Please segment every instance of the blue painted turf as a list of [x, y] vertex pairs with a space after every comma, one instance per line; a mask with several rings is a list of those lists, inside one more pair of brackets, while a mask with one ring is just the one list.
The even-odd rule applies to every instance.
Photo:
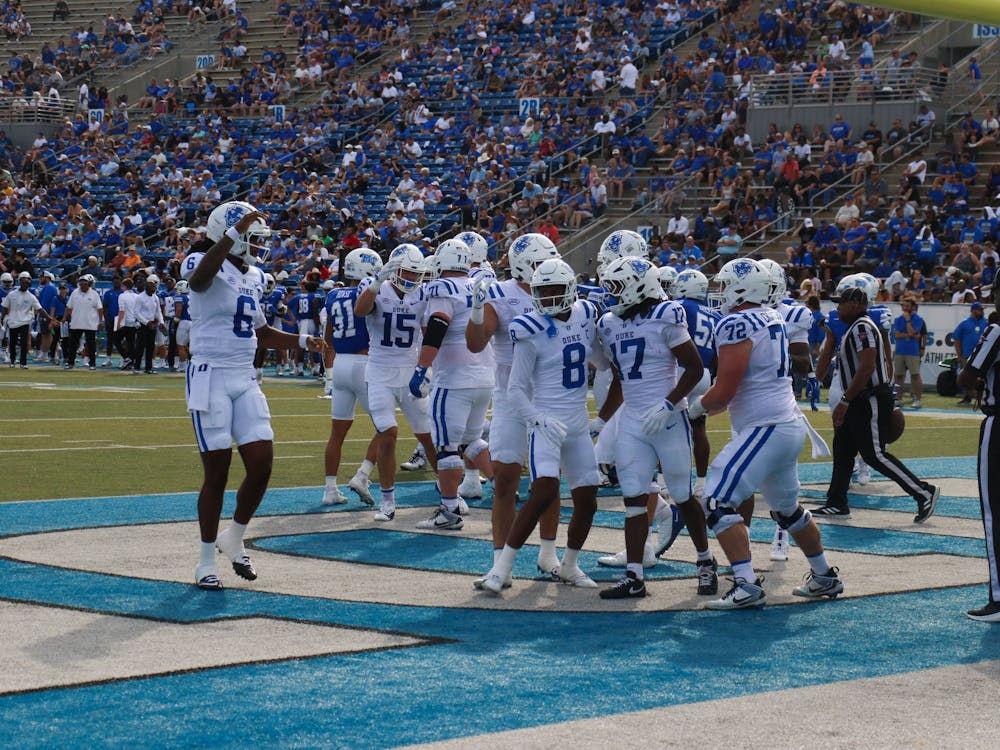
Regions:
[[[743, 612], [559, 613], [384, 605], [337, 601], [335, 588], [323, 599], [230, 589], [220, 593], [202, 592], [189, 585], [73, 571], [0, 559], [0, 598], [190, 623], [226, 617], [269, 616], [404, 633], [435, 640], [419, 647], [249, 665], [0, 697], [0, 748], [163, 747], [373, 747], [426, 742], [638, 710], [994, 659], [1000, 651], [1000, 629], [966, 621], [961, 612], [983, 601], [983, 586], [966, 586]], [[365, 563], [358, 575], [370, 575], [373, 586], [393, 568], [368, 567], [383, 563], [466, 573], [488, 553], [488, 542], [379, 529], [264, 538], [255, 543], [268, 550]], [[192, 494], [0, 505], [0, 534], [160, 521], [191, 520], [196, 516]], [[982, 555], [982, 541], [824, 524], [823, 532], [831, 547], [898, 555], [929, 551]], [[316, 490], [269, 491], [263, 510], [269, 514], [316, 512]], [[974, 459], [909, 462], [922, 476], [975, 476]], [[401, 504], [433, 505], [426, 486], [401, 491]], [[524, 550], [516, 574], [533, 576], [534, 550]], [[803, 466], [803, 482], [822, 481], [822, 467]], [[238, 653], [239, 643], [212, 642], [205, 648]], [[690, 574], [684, 566], [656, 571], [665, 577]], [[621, 514], [602, 511], [601, 521], [621, 523]], [[958, 498], [952, 515], [966, 516]], [[584, 569], [593, 570], [591, 557], [581, 557]]]

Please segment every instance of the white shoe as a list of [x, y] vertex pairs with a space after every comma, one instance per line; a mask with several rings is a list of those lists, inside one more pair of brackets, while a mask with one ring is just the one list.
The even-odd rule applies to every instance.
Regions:
[[719, 610], [726, 610], [763, 607], [767, 602], [767, 597], [762, 587], [763, 579], [758, 577], [753, 583], [748, 583], [738, 579], [732, 580], [733, 586], [722, 598], [710, 601], [705, 604], [706, 609]]
[[470, 499], [480, 499], [483, 495], [482, 486], [478, 479], [467, 478], [463, 480], [458, 489], [458, 493], [461, 498]]
[[511, 585], [510, 575], [505, 579], [491, 569], [483, 578], [474, 580], [474, 587], [479, 590], [488, 592], [498, 596], [504, 588], [509, 588]]
[[770, 551], [770, 559], [774, 561], [787, 561], [789, 556], [789, 536], [787, 531], [777, 526], [775, 532]]
[[234, 539], [230, 537], [231, 526], [217, 534], [215, 545], [217, 550], [227, 557], [231, 561], [234, 572], [239, 576], [247, 580], [256, 580], [257, 574], [251, 561], [246, 552], [242, 539]]
[[370, 506], [374, 506], [374, 499], [369, 491], [370, 479], [363, 474], [359, 472], [349, 481], [349, 488], [357, 494], [362, 502]]
[[706, 477], [697, 477], [693, 487], [693, 497], [700, 501], [704, 493], [706, 481]]
[[467, 503], [463, 497], [459, 495], [458, 501], [458, 505], [456, 511], [460, 515], [467, 515], [469, 512], [469, 507]]
[[866, 465], [864, 465], [859, 468], [857, 476], [857, 481], [858, 485], [865, 486], [871, 482], [871, 469]]
[[570, 568], [560, 565], [557, 575], [563, 583], [581, 588], [598, 588], [598, 584], [577, 567]]
[[561, 564], [558, 558], [554, 556], [549, 559], [543, 559], [540, 555], [536, 564], [538, 572], [542, 577], [546, 577], [556, 582], [560, 581], [558, 573]]
[[[622, 550], [618, 554], [603, 556], [598, 558], [598, 564], [604, 567], [625, 568], [627, 564], [627, 558], [626, 551]], [[643, 563], [643, 567], [647, 569], [655, 567], [659, 561], [654, 552], [653, 547], [648, 541], [644, 547]]]
[[375, 513], [374, 520], [378, 522], [388, 522], [393, 520], [395, 515], [395, 505], [390, 508], [383, 505], [378, 512]]
[[405, 471], [419, 471], [425, 469], [428, 463], [426, 458], [418, 447], [414, 452], [410, 459], [400, 464], [400, 468]]
[[203, 565], [199, 563], [196, 567], [195, 578], [198, 587], [205, 590], [222, 590], [223, 587], [219, 578], [217, 566], [215, 564]]
[[333, 487], [331, 488], [325, 488], [322, 503], [329, 506], [335, 505], [346, 504], [349, 500], [340, 492], [338, 487]]

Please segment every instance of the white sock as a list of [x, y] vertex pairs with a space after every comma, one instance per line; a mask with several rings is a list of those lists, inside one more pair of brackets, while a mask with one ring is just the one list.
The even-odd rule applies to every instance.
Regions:
[[665, 510], [669, 510], [669, 504], [662, 496], [658, 496], [657, 504], [654, 513], [654, 517], [661, 514]]
[[732, 563], [732, 568], [735, 580], [753, 584], [757, 579], [753, 567], [752, 562], [750, 559]]
[[626, 570], [633, 573], [638, 580], [644, 580], [644, 570], [642, 564], [628, 563], [626, 567]]
[[336, 475], [330, 476], [329, 474], [325, 479], [325, 488], [329, 490], [337, 489], [337, 479]]
[[215, 563], [215, 542], [200, 542], [200, 557], [199, 564], [203, 566], [210, 565]]
[[480, 473], [478, 469], [472, 468], [474, 469], [465, 469], [464, 473], [464, 477], [463, 481], [478, 483], [480, 478]]
[[233, 520], [230, 526], [227, 530], [227, 533], [242, 541], [244, 537], [247, 528], [247, 524], [240, 524]]
[[394, 486], [387, 488], [381, 487], [381, 497], [382, 507], [395, 508]]
[[552, 557], [556, 557], [556, 539], [552, 539], [540, 538], [540, 546], [539, 559], [551, 559]]
[[493, 564], [495, 568], [500, 558], [501, 554], [503, 550], [503, 546], [499, 548], [494, 548], [493, 553]]
[[510, 575], [517, 554], [519, 550], [513, 548], [506, 544], [497, 557], [494, 566], [494, 572], [498, 573], [502, 579]]
[[453, 513], [457, 512], [459, 506], [458, 497], [443, 497], [442, 495], [441, 502], [445, 509]]
[[374, 467], [374, 463], [366, 459], [362, 463], [358, 471], [358, 472], [366, 477], [369, 477]]
[[578, 557], [580, 550], [575, 550], [567, 547], [564, 552], [562, 563], [562, 568], [571, 569], [578, 568]]
[[713, 556], [710, 550], [708, 549], [702, 551], [696, 551], [697, 557], [697, 562], [708, 562], [713, 560]]
[[825, 555], [825, 551], [822, 551], [815, 556], [807, 556], [807, 560], [813, 573], [817, 575], [824, 575], [831, 569]]
[[704, 491], [706, 482], [706, 477], [702, 476], [698, 476], [695, 481], [693, 489], [694, 494], [702, 495]]

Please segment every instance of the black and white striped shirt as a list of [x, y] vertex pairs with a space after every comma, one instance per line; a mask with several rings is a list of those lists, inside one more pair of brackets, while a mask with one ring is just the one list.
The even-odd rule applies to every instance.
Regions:
[[968, 366], [978, 372], [984, 380], [985, 384], [981, 402], [983, 406], [996, 408], [997, 404], [997, 399], [1000, 394], [1000, 325], [994, 324], [987, 327], [975, 348], [968, 362]]
[[842, 339], [838, 356], [838, 370], [842, 389], [847, 391], [858, 369], [859, 353], [867, 349], [873, 349], [875, 353], [875, 368], [865, 388], [873, 388], [890, 383], [883, 350], [885, 345], [879, 329], [869, 317], [861, 316], [848, 328]]

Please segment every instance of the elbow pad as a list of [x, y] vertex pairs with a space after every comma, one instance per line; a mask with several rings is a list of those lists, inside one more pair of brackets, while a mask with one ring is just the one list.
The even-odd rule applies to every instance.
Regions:
[[423, 339], [423, 345], [440, 348], [443, 342], [444, 337], [449, 327], [449, 322], [437, 316], [432, 316], [429, 320]]

